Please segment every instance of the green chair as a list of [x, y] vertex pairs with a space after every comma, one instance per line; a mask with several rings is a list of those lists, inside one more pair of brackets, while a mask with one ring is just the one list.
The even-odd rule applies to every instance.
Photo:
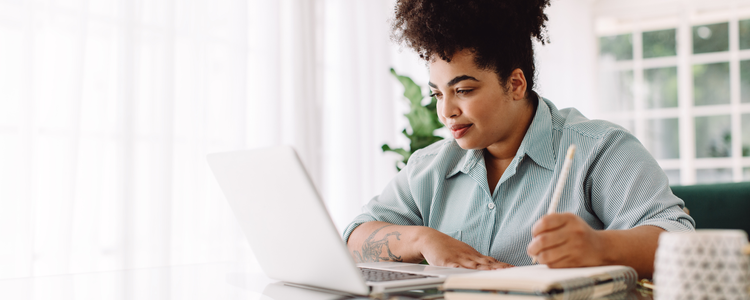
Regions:
[[750, 182], [742, 182], [738, 183], [708, 184], [703, 185], [681, 186], [672, 186], [671, 188], [674, 194], [685, 202], [686, 207], [696, 223], [696, 229], [741, 229], [750, 234]]

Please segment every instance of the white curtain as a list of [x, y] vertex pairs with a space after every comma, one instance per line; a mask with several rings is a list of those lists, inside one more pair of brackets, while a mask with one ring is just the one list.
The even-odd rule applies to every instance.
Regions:
[[85, 0], [37, 1], [0, 1], [0, 267], [0, 278], [19, 277], [220, 261], [254, 261], [253, 255], [205, 162], [206, 153], [266, 146], [283, 143], [295, 146], [322, 193], [339, 231], [358, 213], [361, 205], [379, 192], [395, 173], [395, 157], [380, 152], [380, 144], [407, 145], [399, 131], [406, 125], [400, 87], [387, 71], [391, 66], [425, 84], [427, 71], [411, 52], [400, 53], [390, 44], [387, 19], [392, 10], [392, 0], [371, 1], [295, 0], [269, 1], [220, 0]]

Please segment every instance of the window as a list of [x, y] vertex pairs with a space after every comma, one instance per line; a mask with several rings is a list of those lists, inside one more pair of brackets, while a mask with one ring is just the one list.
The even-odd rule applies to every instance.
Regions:
[[597, 116], [621, 125], [632, 132], [653, 155], [668, 175], [671, 185], [711, 183], [750, 180], [750, 9], [728, 9], [704, 14], [694, 12], [656, 19], [646, 19], [631, 17], [631, 21], [613, 20], [612, 16], [598, 16], [596, 29], [598, 48]]

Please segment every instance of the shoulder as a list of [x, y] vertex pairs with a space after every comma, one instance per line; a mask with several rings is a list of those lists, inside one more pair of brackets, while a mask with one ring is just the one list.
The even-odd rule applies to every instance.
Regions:
[[412, 177], [422, 174], [439, 175], [445, 176], [453, 170], [462, 166], [469, 151], [461, 148], [453, 138], [449, 138], [434, 143], [422, 149], [415, 151], [409, 159], [407, 167]]
[[545, 99], [550, 111], [552, 122], [553, 138], [556, 144], [556, 152], [558, 156], [564, 155], [568, 145], [575, 144], [577, 148], [576, 156], [584, 159], [577, 159], [577, 163], [601, 166], [603, 162], [609, 168], [614, 167], [610, 164], [630, 164], [639, 165], [645, 162], [651, 163], [653, 159], [650, 154], [635, 136], [626, 129], [609, 121], [588, 119], [575, 108], [567, 108], [558, 110], [552, 103]]
[[634, 137], [629, 131], [621, 126], [605, 120], [593, 120], [586, 117], [575, 108], [558, 109], [552, 103], [545, 99], [550, 111], [553, 129], [558, 134], [562, 136], [562, 139], [583, 140], [590, 142], [598, 142], [622, 136]]
[[418, 150], [413, 153], [409, 159], [409, 163], [420, 161], [427, 159], [433, 159], [438, 155], [456, 151], [456, 149], [452, 146], [458, 146], [456, 141], [452, 138], [448, 138], [436, 142], [428, 146]]

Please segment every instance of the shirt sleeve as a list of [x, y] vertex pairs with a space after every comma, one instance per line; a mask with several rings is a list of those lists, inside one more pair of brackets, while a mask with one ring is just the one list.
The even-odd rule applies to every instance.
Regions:
[[410, 174], [414, 166], [411, 160], [394, 178], [386, 187], [381, 194], [371, 199], [362, 209], [362, 214], [358, 215], [346, 228], [343, 235], [344, 241], [348, 242], [349, 237], [356, 227], [366, 222], [373, 221], [380, 221], [400, 225], [424, 225], [423, 219], [410, 190]]
[[667, 176], [652, 156], [633, 135], [622, 129], [613, 129], [602, 140], [591, 167], [586, 183], [586, 188], [590, 195], [591, 207], [603, 223], [606, 229], [630, 229], [638, 226], [649, 225], [660, 227], [667, 231], [692, 231], [695, 227], [695, 221], [682, 210], [684, 202], [673, 194], [670, 188]]

